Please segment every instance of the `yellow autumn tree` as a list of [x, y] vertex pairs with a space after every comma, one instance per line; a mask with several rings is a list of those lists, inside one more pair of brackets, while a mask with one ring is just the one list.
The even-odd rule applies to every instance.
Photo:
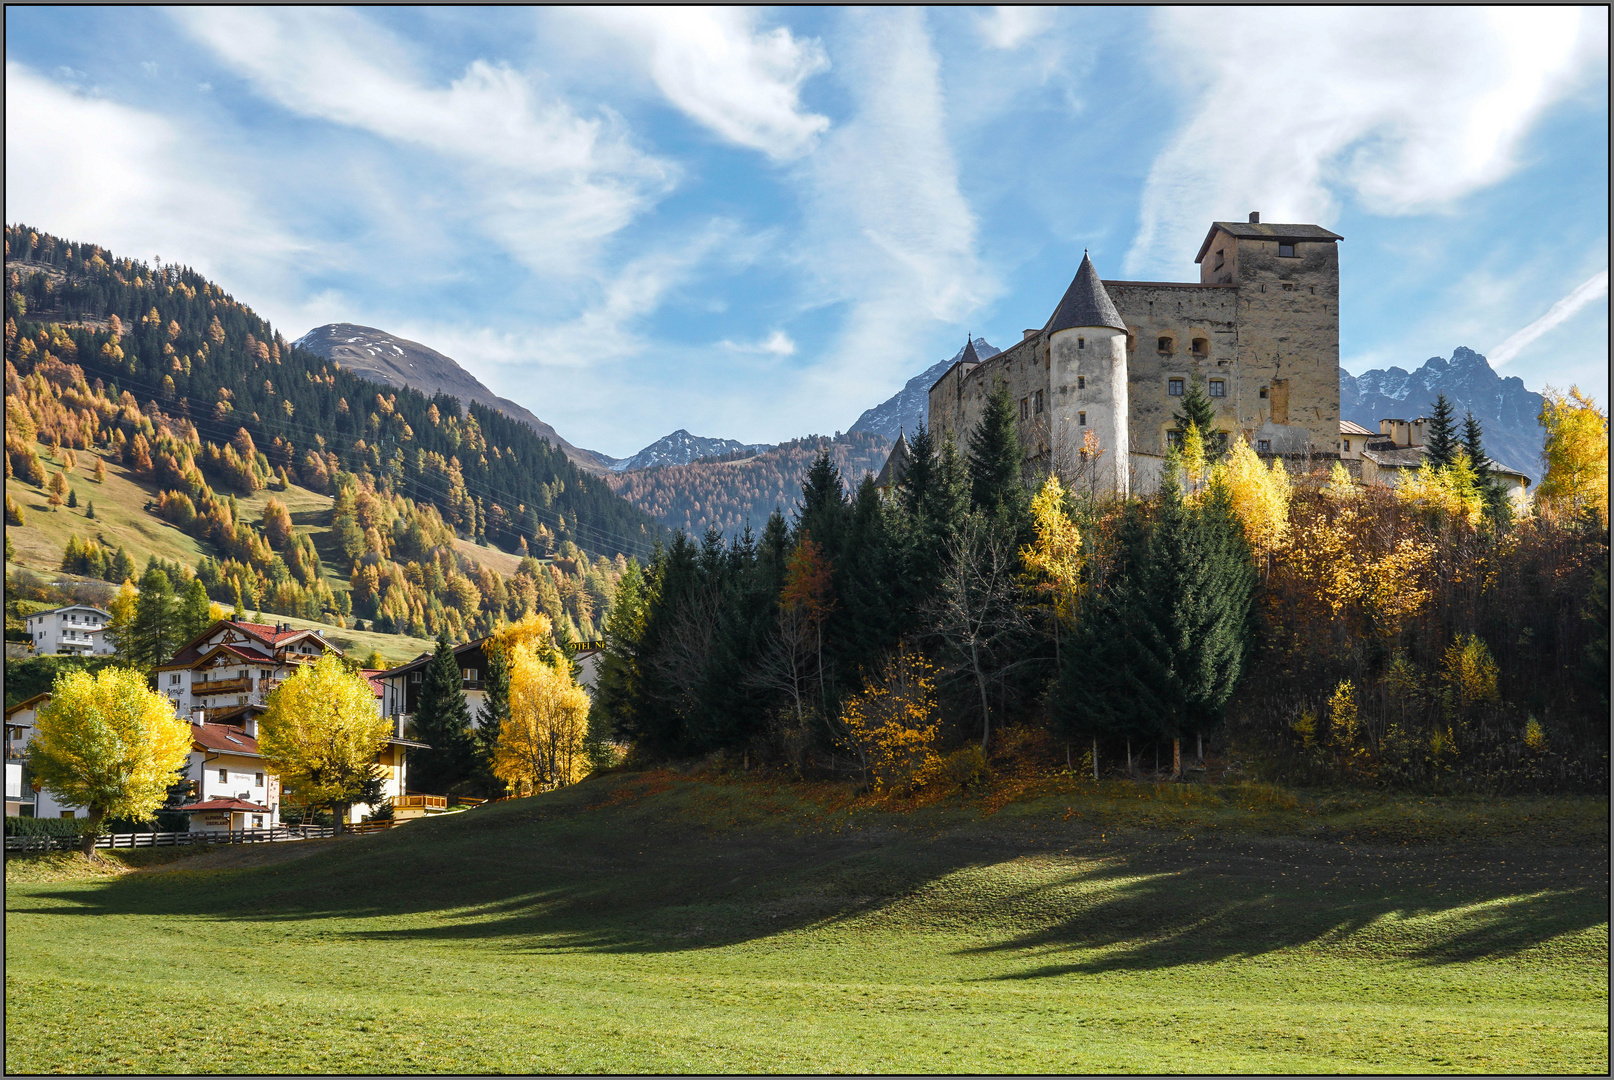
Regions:
[[1548, 386], [1543, 393], [1543, 404], [1539, 419], [1546, 432], [1542, 454], [1547, 469], [1535, 496], [1536, 505], [1548, 511], [1573, 515], [1590, 510], [1605, 527], [1609, 520], [1608, 415], [1596, 408], [1594, 400], [1573, 386], [1566, 395]]
[[1238, 436], [1225, 462], [1218, 463], [1213, 472], [1213, 482], [1219, 481], [1225, 484], [1230, 494], [1233, 508], [1254, 551], [1264, 559], [1283, 545], [1289, 533], [1289, 510], [1293, 488], [1288, 472], [1281, 461], [1275, 460], [1268, 467], [1244, 439]]
[[919, 652], [902, 645], [843, 707], [843, 720], [849, 742], [864, 762], [875, 790], [911, 790], [925, 786], [939, 773], [942, 763], [938, 751], [940, 732], [934, 666]]
[[1056, 658], [1061, 630], [1074, 625], [1077, 604], [1080, 595], [1083, 558], [1080, 531], [1065, 513], [1065, 491], [1058, 477], [1051, 474], [1031, 503], [1035, 542], [1021, 550], [1021, 555], [1033, 591], [1047, 597], [1053, 606]]
[[562, 656], [542, 657], [536, 648], [529, 646], [509, 649], [508, 660], [510, 670], [509, 715], [501, 724], [492, 766], [495, 774], [522, 795], [574, 783], [585, 775], [588, 763], [586, 748], [590, 700], [587, 693], [572, 677], [569, 662]]
[[149, 818], [163, 803], [191, 749], [190, 725], [176, 716], [170, 699], [148, 688], [144, 674], [130, 668], [112, 667], [91, 675], [81, 670], [64, 672], [54, 681], [50, 700], [38, 709], [36, 734], [29, 746], [29, 771], [34, 781], [65, 805], [87, 808], [90, 826], [83, 839], [84, 855], [93, 856], [97, 826], [108, 816], [141, 820]]
[[379, 712], [372, 687], [363, 676], [349, 670], [337, 656], [328, 654], [311, 665], [303, 665], [270, 694], [259, 724], [259, 747], [270, 769], [278, 774], [289, 795], [311, 806], [332, 807], [339, 832], [346, 823], [352, 804], [363, 801], [366, 787], [382, 775], [376, 759], [391, 734], [391, 723]]
[[132, 632], [138, 601], [138, 593], [131, 581], [125, 579], [108, 606], [110, 618], [105, 631], [106, 639], [113, 647], [119, 657], [129, 661], [133, 644]]
[[1442, 678], [1446, 688], [1444, 705], [1447, 716], [1459, 720], [1469, 717], [1480, 707], [1498, 701], [1498, 667], [1484, 641], [1475, 635], [1458, 635], [1445, 652], [1442, 665]]
[[1361, 497], [1361, 490], [1354, 479], [1341, 462], [1335, 461], [1330, 470], [1329, 478], [1321, 490], [1326, 497], [1338, 501], [1354, 500]]
[[1207, 468], [1206, 451], [1204, 438], [1196, 423], [1190, 422], [1183, 436], [1181, 453], [1182, 463], [1190, 493], [1197, 491], [1200, 481], [1205, 477]]
[[1459, 450], [1449, 466], [1435, 468], [1426, 459], [1412, 476], [1404, 479], [1396, 489], [1397, 496], [1403, 501], [1473, 527], [1478, 525], [1484, 516], [1485, 496], [1466, 451]]

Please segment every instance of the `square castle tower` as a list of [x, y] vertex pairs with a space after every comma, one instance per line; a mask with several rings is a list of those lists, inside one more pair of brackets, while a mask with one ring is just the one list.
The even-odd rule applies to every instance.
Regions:
[[1340, 427], [1338, 235], [1315, 224], [1262, 224], [1253, 212], [1248, 223], [1214, 221], [1196, 257], [1201, 279], [1196, 283], [1103, 281], [1088, 257], [1045, 326], [1025, 331], [1022, 342], [983, 362], [971, 347], [929, 390], [929, 424], [938, 438], [948, 435], [961, 442], [980, 419], [991, 387], [1004, 380], [1017, 403], [1019, 434], [1028, 467], [1073, 477], [1095, 437], [1100, 454], [1089, 475], [1099, 487], [1124, 492], [1154, 488], [1169, 445], [1180, 437], [1174, 417], [1191, 382], [1199, 378], [1216, 408], [1216, 430], [1227, 440], [1240, 433], [1259, 453], [1299, 461], [1337, 458]]

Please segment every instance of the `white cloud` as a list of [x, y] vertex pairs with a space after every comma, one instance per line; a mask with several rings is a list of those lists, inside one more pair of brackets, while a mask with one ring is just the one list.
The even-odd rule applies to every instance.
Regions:
[[538, 274], [563, 276], [589, 264], [601, 241], [619, 231], [672, 183], [668, 165], [634, 147], [609, 116], [583, 118], [562, 100], [545, 97], [528, 77], [508, 67], [476, 60], [449, 86], [434, 86], [415, 74], [416, 59], [410, 49], [377, 26], [349, 10], [270, 8], [177, 8], [172, 15], [265, 96], [296, 113], [369, 132], [398, 145], [418, 148], [452, 161], [457, 179], [468, 186], [484, 232]]
[[619, 34], [645, 52], [644, 61], [655, 84], [673, 105], [731, 142], [761, 151], [776, 160], [786, 160], [807, 152], [829, 125], [828, 117], [803, 110], [799, 99], [802, 83], [829, 66], [821, 45], [814, 39], [796, 39], [787, 27], [759, 31], [754, 10], [734, 7], [646, 7], [634, 8], [592, 7], [575, 13]]
[[1046, 31], [1052, 26], [1054, 17], [1052, 9], [1046, 7], [1010, 6], [998, 6], [978, 17], [977, 26], [982, 37], [995, 48], [1003, 50], [1014, 50], [1031, 38]]
[[1208, 221], [1260, 210], [1267, 221], [1331, 222], [1341, 193], [1349, 191], [1372, 213], [1395, 215], [1444, 211], [1460, 198], [1508, 175], [1517, 167], [1520, 141], [1543, 111], [1569, 89], [1578, 70], [1607, 47], [1597, 43], [1597, 18], [1569, 8], [1182, 8], [1157, 11], [1154, 26], [1159, 63], [1186, 83], [1191, 97], [1188, 119], [1155, 159], [1145, 188], [1141, 229], [1126, 261], [1127, 273], [1182, 272], [1185, 251], [1195, 251]]
[[1542, 316], [1511, 335], [1491, 351], [1488, 357], [1493, 367], [1500, 367], [1517, 357], [1526, 347], [1553, 330], [1593, 302], [1607, 297], [1609, 292], [1609, 271], [1604, 269], [1579, 285], [1558, 301]]
[[188, 264], [234, 290], [245, 280], [284, 281], [296, 266], [321, 261], [314, 249], [279, 232], [226, 163], [200, 155], [194, 140], [168, 120], [137, 109], [67, 89], [14, 62], [6, 62], [6, 196], [8, 217], [78, 240], [99, 243], [121, 255]]
[[942, 326], [956, 326], [1000, 288], [982, 267], [977, 250], [977, 220], [959, 188], [958, 167], [949, 139], [946, 105], [939, 64], [920, 11], [882, 9], [849, 11], [837, 54], [837, 70], [854, 102], [854, 115], [831, 134], [802, 171], [811, 207], [799, 256], [814, 281], [817, 305], [844, 304], [848, 310], [830, 358], [818, 364], [806, 379], [816, 415], [802, 419], [814, 424], [832, 423], [848, 410], [854, 416], [910, 376]]
[[764, 354], [782, 358], [794, 355], [798, 349], [795, 342], [781, 330], [775, 330], [767, 337], [759, 342], [748, 343], [725, 340], [721, 342], [722, 346], [733, 352], [745, 354]]

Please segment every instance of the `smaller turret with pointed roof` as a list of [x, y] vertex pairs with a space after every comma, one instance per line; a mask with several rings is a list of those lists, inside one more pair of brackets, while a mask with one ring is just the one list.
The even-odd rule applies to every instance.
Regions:
[[1126, 327], [1095, 269], [1088, 254], [1084, 249], [1084, 257], [1073, 280], [1062, 298], [1047, 327], [1048, 334], [1079, 327], [1104, 327], [1124, 331]]
[[[1083, 261], [1047, 326], [1053, 412], [1051, 436], [1057, 466], [1077, 471], [1090, 470], [1090, 479], [1101, 488], [1126, 495], [1130, 484], [1127, 328], [1086, 252]], [[1099, 457], [1091, 458], [1096, 445]]]

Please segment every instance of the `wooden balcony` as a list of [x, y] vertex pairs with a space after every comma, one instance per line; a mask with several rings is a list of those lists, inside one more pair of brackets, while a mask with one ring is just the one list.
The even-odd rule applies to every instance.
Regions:
[[447, 797], [427, 795], [404, 795], [393, 799], [392, 803], [394, 810], [418, 809], [424, 811], [447, 811]]
[[222, 693], [241, 693], [251, 691], [253, 681], [249, 678], [222, 679], [193, 682], [191, 686], [191, 695], [208, 695]]

